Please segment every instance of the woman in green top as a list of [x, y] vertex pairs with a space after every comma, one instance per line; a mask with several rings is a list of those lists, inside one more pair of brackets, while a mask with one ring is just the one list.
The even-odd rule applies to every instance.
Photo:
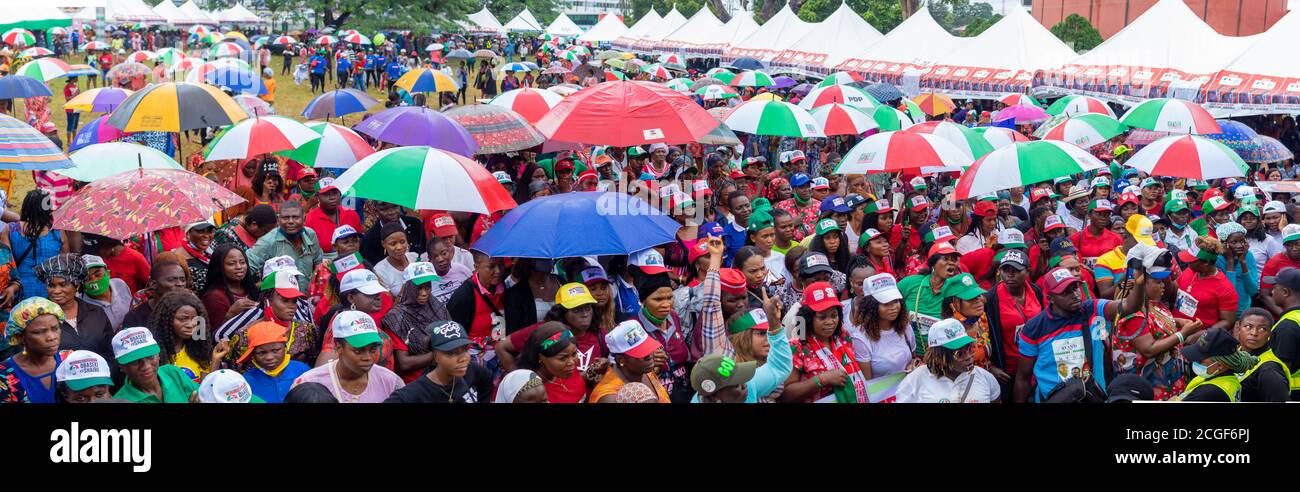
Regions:
[[112, 344], [114, 356], [128, 379], [114, 397], [137, 403], [184, 403], [196, 401], [199, 385], [191, 379], [182, 369], [170, 364], [160, 365], [160, 348], [148, 328], [132, 327], [121, 330], [113, 337]]

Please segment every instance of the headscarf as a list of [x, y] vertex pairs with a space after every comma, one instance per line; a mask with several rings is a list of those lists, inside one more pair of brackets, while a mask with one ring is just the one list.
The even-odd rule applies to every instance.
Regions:
[[517, 396], [522, 393], [531, 389], [542, 386], [543, 382], [539, 376], [531, 370], [523, 369], [518, 369], [507, 374], [502, 380], [498, 388], [494, 403], [513, 403]]
[[424, 328], [436, 321], [452, 319], [445, 305], [431, 294], [427, 303], [417, 304], [419, 286], [409, 281], [403, 285], [398, 301], [382, 319], [382, 324], [390, 330], [408, 346], [410, 355], [419, 355], [429, 351], [429, 334]]
[[640, 382], [630, 382], [621, 387], [617, 392], [616, 399], [616, 403], [658, 403], [658, 395], [648, 386]]
[[85, 283], [87, 272], [85, 264], [80, 255], [69, 253], [64, 253], [49, 258], [35, 268], [35, 275], [42, 284], [48, 284], [53, 278], [60, 277], [76, 285], [79, 289]]
[[1217, 237], [1225, 241], [1233, 234], [1237, 233], [1246, 234], [1247, 232], [1243, 226], [1234, 221], [1231, 221], [1226, 223], [1218, 225], [1215, 230]]
[[57, 304], [43, 297], [30, 297], [19, 302], [11, 311], [4, 329], [4, 338], [12, 346], [18, 345], [15, 338], [23, 332], [31, 321], [40, 316], [53, 313], [61, 322], [66, 319], [63, 311]]
[[1229, 355], [1212, 357], [1212, 359], [1219, 361], [1229, 368], [1233, 373], [1243, 373], [1254, 367], [1258, 362], [1258, 358], [1245, 351], [1238, 350]]

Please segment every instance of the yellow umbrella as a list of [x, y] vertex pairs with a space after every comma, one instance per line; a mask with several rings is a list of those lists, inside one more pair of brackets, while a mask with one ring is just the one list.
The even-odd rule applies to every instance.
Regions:
[[135, 92], [127, 89], [101, 87], [85, 91], [67, 101], [64, 106], [67, 109], [86, 112], [110, 112], [126, 98]]
[[409, 71], [397, 80], [395, 85], [412, 93], [419, 92], [458, 92], [458, 83], [443, 71], [426, 68], [418, 68]]
[[749, 100], [756, 101], [783, 101], [783, 98], [776, 94], [768, 92], [757, 95]]
[[234, 99], [212, 85], [180, 82], [170, 82], [150, 85], [126, 98], [111, 115], [108, 120], [109, 125], [127, 132], [149, 131], [180, 132], [201, 128], [226, 126], [248, 118], [247, 114]]
[[225, 38], [237, 38], [242, 40], [248, 42], [247, 37], [242, 33], [238, 31], [230, 31], [225, 34]]
[[629, 60], [633, 59], [637, 56], [636, 55], [632, 53], [622, 53], [621, 55], [623, 59], [625, 59]]

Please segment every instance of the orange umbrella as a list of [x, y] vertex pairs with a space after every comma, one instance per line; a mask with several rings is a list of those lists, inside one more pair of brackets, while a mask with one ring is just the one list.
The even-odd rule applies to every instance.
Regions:
[[911, 100], [924, 112], [929, 115], [934, 116], [953, 112], [957, 106], [950, 97], [942, 94], [934, 93], [922, 93]]

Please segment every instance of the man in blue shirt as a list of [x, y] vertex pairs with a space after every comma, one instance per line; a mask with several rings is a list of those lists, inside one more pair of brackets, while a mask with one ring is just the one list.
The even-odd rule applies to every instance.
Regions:
[[378, 56], [372, 47], [366, 54], [365, 70], [366, 72], [366, 81], [368, 86], [378, 84], [378, 67], [381, 65], [377, 65]]
[[336, 76], [338, 88], [342, 89], [347, 87], [347, 83], [352, 69], [352, 63], [349, 57], [345, 55], [339, 58], [336, 65]]
[[389, 91], [393, 90], [395, 83], [404, 73], [404, 67], [395, 59], [388, 62], [386, 70], [387, 84], [387, 88]]
[[376, 76], [375, 85], [378, 87], [387, 87], [387, 79], [385, 76], [385, 71], [388, 66], [388, 59], [382, 51], [375, 54], [375, 62], [374, 64], [376, 72]]
[[323, 92], [324, 90], [324, 76], [328, 62], [319, 51], [309, 59], [308, 64], [310, 72], [309, 76], [311, 83], [312, 94], [316, 92], [318, 88]]
[[1024, 325], [1018, 337], [1021, 360], [1014, 382], [1014, 396], [1017, 403], [1029, 402], [1031, 398], [1036, 402], [1047, 400], [1052, 391], [1069, 379], [1079, 378], [1096, 392], [1104, 393], [1112, 372], [1110, 334], [1114, 328], [1112, 320], [1135, 313], [1142, 306], [1147, 276], [1144, 270], [1135, 270], [1133, 284], [1123, 301], [1093, 300], [1084, 301], [1081, 289], [1084, 283], [1066, 268], [1058, 267], [1048, 272], [1044, 278], [1044, 292], [1047, 296], [1049, 308], [1042, 311]]
[[723, 228], [723, 238], [726, 248], [724, 259], [724, 264], [731, 266], [735, 253], [746, 244], [749, 221], [752, 212], [752, 208], [749, 198], [742, 191], [734, 191], [727, 198], [728, 209], [732, 213], [734, 220], [729, 222], [723, 217], [717, 217]]

